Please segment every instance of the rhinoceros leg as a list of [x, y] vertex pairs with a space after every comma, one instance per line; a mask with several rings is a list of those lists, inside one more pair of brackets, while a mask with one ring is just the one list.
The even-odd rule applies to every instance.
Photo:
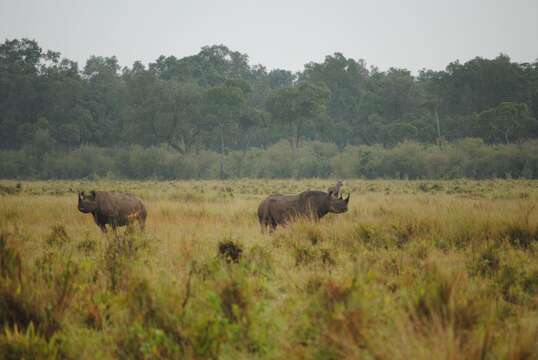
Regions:
[[143, 218], [139, 218], [138, 220], [140, 228], [141, 229], [139, 230], [143, 232], [145, 229], [145, 219]]
[[261, 232], [264, 233], [267, 231], [267, 226], [268, 228], [269, 223], [268, 219], [265, 217], [260, 220], [260, 224]]
[[145, 225], [147, 214], [146, 210], [144, 209], [140, 214], [137, 219], [139, 223], [140, 229], [143, 232], [145, 229]]
[[258, 218], [260, 226], [260, 229], [262, 234], [266, 232], [268, 225], [268, 215], [265, 210], [263, 212], [260, 208], [258, 211]]
[[129, 215], [128, 218], [129, 224], [134, 223], [132, 222], [137, 221], [139, 224], [140, 230], [144, 232], [145, 226], [145, 222], [147, 214], [145, 209], [143, 209]]
[[262, 233], [266, 232], [268, 230], [269, 234], [270, 233], [274, 232], [277, 226], [277, 222], [271, 217], [269, 216], [265, 216], [260, 223]]
[[276, 230], [276, 228], [278, 224], [275, 219], [271, 218], [270, 220], [269, 218], [269, 232], [271, 233]]
[[106, 221], [105, 223], [102, 218], [101, 219], [97, 213], [92, 213], [92, 214], [94, 221], [99, 227], [103, 233], [107, 233], [106, 225]]

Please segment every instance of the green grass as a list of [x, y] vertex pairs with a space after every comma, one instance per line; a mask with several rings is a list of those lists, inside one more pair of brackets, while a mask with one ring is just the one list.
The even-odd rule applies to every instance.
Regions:
[[[350, 211], [341, 215], [330, 214], [318, 223], [299, 221], [270, 235], [261, 233], [256, 214], [258, 203], [271, 192], [296, 193], [309, 189], [326, 190], [332, 180], [239, 180], [235, 181], [142, 182], [120, 181], [91, 182], [79, 181], [23, 182], [2, 181], [0, 200], [0, 353], [4, 358], [148, 358], [216, 358], [223, 359], [260, 358], [491, 359], [538, 358], [538, 217], [537, 212], [538, 182], [517, 180], [466, 181], [347, 181], [345, 191], [351, 192]], [[102, 235], [90, 216], [77, 212], [76, 191], [93, 189], [129, 191], [141, 196], [148, 208], [147, 232]], [[220, 242], [237, 244], [243, 250], [237, 263], [218, 253]]]

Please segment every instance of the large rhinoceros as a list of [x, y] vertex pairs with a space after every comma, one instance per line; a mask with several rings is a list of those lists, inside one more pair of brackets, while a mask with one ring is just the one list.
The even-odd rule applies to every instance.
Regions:
[[308, 191], [295, 195], [288, 195], [274, 194], [265, 199], [259, 206], [258, 211], [258, 218], [263, 231], [269, 226], [273, 231], [279, 225], [283, 225], [299, 217], [305, 217], [317, 220], [329, 213], [342, 213], [346, 212], [348, 208], [349, 196], [345, 199], [320, 191]]
[[100, 191], [91, 191], [88, 195], [83, 192], [78, 192], [78, 210], [84, 213], [92, 213], [95, 222], [105, 234], [107, 232], [106, 225], [109, 224], [115, 230], [117, 226], [123, 226], [128, 225], [135, 221], [139, 223], [141, 230], [144, 230], [147, 213], [146, 209], [142, 201], [134, 195], [124, 193]]

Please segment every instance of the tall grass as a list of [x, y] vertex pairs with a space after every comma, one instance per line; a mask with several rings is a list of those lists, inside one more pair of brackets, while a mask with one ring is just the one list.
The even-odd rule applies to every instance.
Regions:
[[[301, 220], [271, 234], [262, 233], [256, 218], [257, 205], [269, 192], [294, 193], [308, 189], [326, 189], [332, 181], [314, 179], [289, 181], [271, 180], [156, 182], [24, 182], [14, 191], [0, 197], [0, 358], [164, 358], [312, 358], [441, 359], [537, 358], [538, 333], [538, 213], [534, 205], [538, 197], [537, 182], [516, 180], [423, 182], [417, 181], [347, 181], [345, 191], [351, 192], [350, 210], [342, 215], [329, 215], [317, 223]], [[76, 210], [76, 191], [94, 189], [128, 190], [143, 198], [149, 211], [146, 233], [119, 231], [118, 235], [103, 235], [90, 217]], [[4, 188], [17, 188], [16, 182], [3, 181]]]

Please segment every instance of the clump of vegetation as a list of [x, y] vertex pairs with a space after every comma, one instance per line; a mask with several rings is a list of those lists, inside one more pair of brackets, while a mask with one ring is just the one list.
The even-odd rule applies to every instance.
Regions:
[[60, 224], [52, 226], [51, 232], [49, 236], [46, 240], [46, 244], [51, 247], [64, 248], [71, 240], [64, 226]]
[[232, 262], [236, 263], [240, 260], [243, 250], [240, 245], [236, 244], [232, 240], [223, 241], [219, 242], [218, 248], [218, 252], [220, 256], [224, 258], [228, 262]]
[[497, 247], [491, 246], [484, 250], [474, 262], [471, 266], [471, 272], [484, 276], [492, 276], [497, 273], [500, 268], [500, 264], [501, 262], [499, 254], [499, 250]]
[[538, 241], [538, 228], [530, 228], [525, 224], [521, 224], [514, 223], [506, 225], [503, 233], [511, 244], [516, 247], [526, 248], [530, 247], [532, 243]]
[[4, 332], [0, 337], [0, 353], [4, 359], [8, 360], [25, 359], [57, 359], [61, 353], [60, 347], [54, 338], [48, 340], [39, 335], [36, 331], [32, 323], [24, 330], [20, 330], [16, 325], [12, 328], [8, 327], [4, 328]]
[[11, 195], [20, 193], [22, 191], [22, 187], [21, 183], [18, 183], [14, 186], [4, 185], [0, 184], [0, 195], [6, 195], [10, 194]]
[[126, 232], [124, 235], [116, 234], [108, 241], [103, 254], [103, 263], [106, 276], [108, 280], [109, 286], [112, 291], [116, 291], [123, 283], [129, 272], [130, 268], [134, 266], [139, 258], [141, 251], [148, 248], [147, 240], [140, 234], [134, 234]]

